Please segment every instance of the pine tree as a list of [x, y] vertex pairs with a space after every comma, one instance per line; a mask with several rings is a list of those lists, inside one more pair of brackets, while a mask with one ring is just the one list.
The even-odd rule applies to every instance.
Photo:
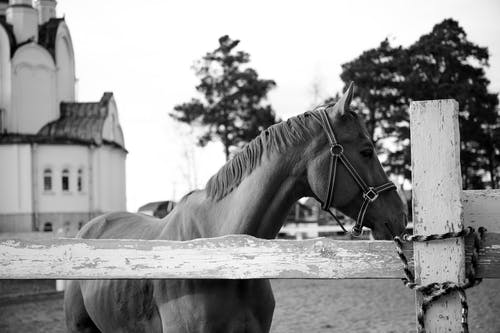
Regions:
[[202, 95], [202, 99], [194, 98], [189, 102], [177, 105], [170, 115], [176, 120], [200, 127], [205, 131], [199, 138], [198, 143], [201, 147], [214, 140], [218, 140], [223, 144], [226, 161], [230, 158], [232, 152], [237, 150], [250, 141], [262, 131], [277, 121], [275, 113], [270, 104], [263, 103], [267, 97], [267, 93], [276, 86], [274, 80], [260, 79], [256, 70], [247, 66], [250, 60], [250, 55], [243, 51], [234, 50], [240, 42], [226, 35], [219, 38], [219, 46], [214, 50], [206, 54], [195, 66], [196, 75], [200, 78], [200, 84], [196, 88]]
[[[499, 96], [488, 92], [489, 81], [485, 76], [485, 69], [488, 65], [489, 54], [487, 48], [476, 45], [467, 39], [466, 33], [454, 19], [447, 19], [433, 27], [431, 32], [420, 37], [418, 41], [407, 48], [392, 47], [386, 39], [376, 48], [367, 51], [352, 61], [343, 65], [341, 77], [346, 84], [353, 80], [357, 83], [362, 107], [368, 115], [368, 127], [374, 139], [385, 139], [379, 147], [384, 148], [388, 154], [387, 165], [392, 173], [399, 174], [410, 180], [410, 158], [408, 105], [413, 100], [423, 100], [452, 98], [458, 101], [460, 106], [461, 160], [464, 188], [497, 187], [496, 174], [499, 163], [499, 146], [495, 138], [498, 131], [499, 115], [496, 110]], [[482, 183], [485, 173], [493, 180], [487, 184]]]

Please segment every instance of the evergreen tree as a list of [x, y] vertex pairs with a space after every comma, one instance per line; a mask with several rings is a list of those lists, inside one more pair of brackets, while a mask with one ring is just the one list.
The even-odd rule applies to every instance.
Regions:
[[377, 48], [371, 49], [364, 52], [357, 58], [352, 61], [342, 65], [341, 79], [346, 83], [352, 82], [356, 82], [356, 94], [357, 98], [354, 102], [354, 106], [365, 115], [367, 128], [372, 139], [375, 143], [379, 138], [386, 137], [394, 132], [393, 124], [387, 121], [397, 113], [401, 107], [406, 105], [406, 99], [403, 98], [400, 91], [402, 82], [399, 67], [399, 63], [403, 51], [401, 47], [392, 47], [386, 38]]
[[[467, 39], [466, 33], [454, 19], [447, 19], [433, 27], [431, 32], [420, 37], [418, 41], [407, 48], [390, 46], [387, 40], [383, 41], [379, 47], [365, 52], [359, 57], [343, 66], [341, 77], [346, 84], [352, 80], [356, 82], [363, 101], [369, 115], [368, 122], [372, 128], [371, 133], [379, 132], [382, 138], [393, 138], [393, 141], [385, 140], [384, 146], [388, 149], [388, 159], [387, 164], [391, 172], [410, 178], [409, 125], [408, 106], [411, 100], [424, 100], [453, 98], [459, 102], [460, 108], [461, 160], [464, 188], [481, 188], [487, 185], [498, 187], [495, 181], [499, 160], [498, 143], [495, 139], [498, 131], [499, 114], [496, 110], [498, 103], [498, 95], [487, 92], [489, 81], [485, 76], [484, 68], [488, 66], [489, 55], [487, 48], [476, 45]], [[492, 180], [489, 184], [483, 184], [482, 178], [485, 174], [489, 174]]]
[[223, 144], [226, 161], [230, 158], [232, 151], [237, 150], [256, 136], [263, 130], [276, 123], [277, 119], [271, 105], [264, 103], [268, 92], [276, 86], [274, 81], [259, 78], [258, 73], [253, 69], [247, 66], [250, 60], [250, 55], [246, 52], [234, 50], [240, 42], [226, 35], [219, 38], [219, 46], [214, 50], [206, 54], [194, 67], [200, 82], [196, 88], [203, 96], [202, 100], [194, 98], [189, 102], [177, 105], [170, 116], [179, 121], [198, 126], [205, 130], [199, 138], [198, 142], [201, 147], [214, 140], [218, 140]]

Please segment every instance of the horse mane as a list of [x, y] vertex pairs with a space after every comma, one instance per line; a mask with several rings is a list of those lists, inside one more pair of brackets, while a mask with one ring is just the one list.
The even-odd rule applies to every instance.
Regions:
[[209, 180], [206, 185], [206, 191], [209, 198], [219, 200], [223, 198], [234, 190], [241, 182], [244, 178], [248, 175], [260, 164], [263, 153], [280, 152], [291, 146], [297, 145], [303, 142], [312, 136], [305, 120], [316, 111], [309, 111], [307, 112], [271, 126], [262, 132], [231, 159], [214, 175]]

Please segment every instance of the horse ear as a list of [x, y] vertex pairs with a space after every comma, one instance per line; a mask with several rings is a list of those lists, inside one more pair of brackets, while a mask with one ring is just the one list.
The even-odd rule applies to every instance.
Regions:
[[333, 115], [343, 115], [348, 109], [352, 101], [354, 87], [354, 83], [352, 82], [351, 81], [348, 88], [339, 100], [334, 106], [332, 110]]

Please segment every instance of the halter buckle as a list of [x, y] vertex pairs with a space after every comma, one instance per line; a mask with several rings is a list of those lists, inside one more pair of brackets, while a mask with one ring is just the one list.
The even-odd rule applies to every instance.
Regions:
[[369, 187], [367, 191], [364, 193], [363, 194], [363, 198], [370, 201], [370, 202], [374, 202], [378, 197], [379, 194], [375, 191], [373, 187]]
[[361, 235], [363, 232], [363, 226], [361, 225], [355, 224], [357, 225], [354, 225], [351, 231], [352, 236], [357, 237], [361, 236]]
[[337, 143], [332, 145], [331, 144], [330, 151], [331, 155], [336, 156], [340, 156], [343, 152], [343, 146]]

